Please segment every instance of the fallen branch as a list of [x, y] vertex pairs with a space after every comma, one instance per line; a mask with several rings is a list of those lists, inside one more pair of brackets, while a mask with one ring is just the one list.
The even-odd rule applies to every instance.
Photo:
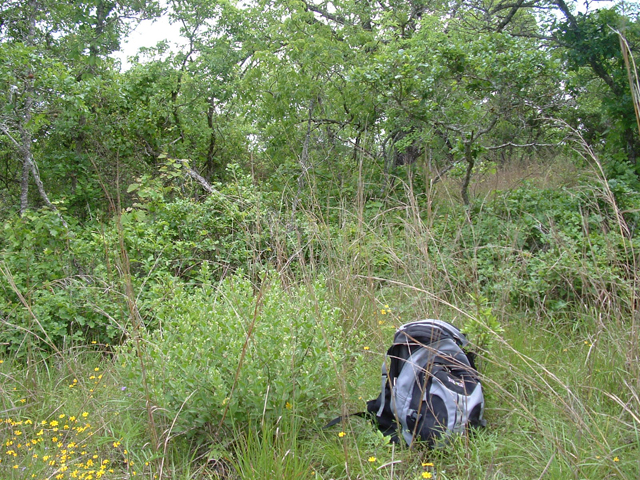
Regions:
[[195, 180], [209, 193], [214, 193], [218, 192], [207, 182], [207, 180], [190, 167], [188, 163], [188, 160], [184, 159], [176, 159], [176, 161], [180, 163], [184, 168], [186, 173]]

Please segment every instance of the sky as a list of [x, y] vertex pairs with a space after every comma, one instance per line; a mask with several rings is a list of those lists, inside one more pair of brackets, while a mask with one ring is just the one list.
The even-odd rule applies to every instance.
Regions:
[[113, 56], [121, 61], [123, 70], [129, 69], [130, 65], [126, 58], [136, 55], [141, 47], [154, 47], [159, 41], [167, 40], [171, 44], [182, 43], [178, 24], [170, 24], [168, 18], [165, 16], [154, 20], [145, 20], [141, 22], [122, 45], [121, 51], [114, 54]]

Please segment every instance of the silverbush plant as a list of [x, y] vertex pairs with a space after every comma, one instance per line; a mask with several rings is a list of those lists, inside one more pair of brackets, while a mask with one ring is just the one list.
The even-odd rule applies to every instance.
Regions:
[[[190, 294], [179, 288], [156, 312], [159, 328], [144, 335], [147, 358], [147, 381], [158, 412], [169, 424], [175, 420], [175, 433], [215, 432], [221, 423], [228, 425], [276, 418], [288, 410], [304, 412], [306, 418], [313, 418], [329, 400], [335, 399], [341, 389], [340, 372], [346, 362], [351, 362], [357, 357], [349, 348], [342, 331], [340, 311], [329, 301], [325, 285], [320, 279], [310, 285], [284, 288], [277, 274], [264, 274], [261, 297], [256, 297], [254, 285], [242, 275], [234, 275], [221, 282], [217, 287], [207, 286]], [[139, 387], [141, 373], [137, 365], [133, 348], [126, 343], [118, 352], [117, 362], [132, 391]]]

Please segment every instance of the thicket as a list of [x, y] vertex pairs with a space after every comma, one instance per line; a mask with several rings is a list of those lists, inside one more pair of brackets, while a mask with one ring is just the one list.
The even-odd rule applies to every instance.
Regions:
[[[3, 2], [0, 11], [0, 348], [0, 478], [47, 478], [294, 478], [638, 478], [639, 396], [637, 250], [640, 203], [637, 77], [632, 55], [640, 46], [638, 7], [627, 2], [594, 10], [595, 1], [579, 12], [569, 1], [422, 2], [302, 1], [167, 1], [165, 15], [184, 28], [185, 48], [160, 44], [143, 52], [125, 69], [113, 58], [134, 20], [162, 14], [155, 1], [56, 1]], [[379, 370], [394, 328], [423, 316], [441, 318], [464, 328], [477, 351], [486, 389], [488, 429], [461, 437], [441, 451], [399, 449], [356, 417], [332, 431], [319, 428], [330, 417], [360, 410], [379, 388]]]
[[3, 285], [0, 309], [9, 328], [2, 329], [3, 351], [24, 356], [32, 343], [38, 348], [60, 347], [67, 342], [81, 341], [117, 344], [127, 337], [127, 326], [120, 320], [128, 309], [122, 285], [124, 272], [130, 273], [144, 325], [152, 330], [160, 325], [157, 310], [177, 288], [186, 295], [238, 274], [257, 284], [271, 272], [278, 272], [284, 284], [302, 282], [309, 274], [361, 278], [372, 276], [384, 289], [385, 279], [427, 287], [446, 304], [469, 295], [486, 298], [505, 312], [528, 312], [537, 319], [571, 320], [572, 313], [586, 306], [602, 309], [623, 308], [632, 313], [634, 297], [634, 269], [638, 194], [620, 182], [606, 183], [585, 179], [570, 187], [544, 189], [525, 184], [510, 191], [495, 191], [467, 208], [430, 193], [414, 196], [406, 195], [402, 188], [385, 199], [368, 201], [355, 210], [316, 206], [293, 213], [283, 210], [276, 196], [255, 186], [250, 177], [237, 174], [234, 181], [217, 185], [215, 192], [197, 200], [176, 193], [181, 177], [168, 175], [160, 181], [143, 179], [129, 188], [137, 197], [135, 204], [111, 219], [62, 226], [59, 216], [44, 210], [4, 221], [1, 247], [3, 271], [9, 281]]
[[[417, 195], [411, 183], [400, 181], [394, 194], [347, 207], [300, 203], [296, 212], [284, 210], [278, 198], [236, 171], [233, 182], [215, 185], [215, 192], [198, 198], [183, 193], [192, 189], [170, 161], [163, 177], [142, 179], [130, 188], [135, 204], [115, 217], [63, 226], [55, 213], [39, 210], [4, 222], [1, 247], [3, 280], [0, 300], [3, 410], [13, 413], [5, 425], [4, 445], [16, 455], [0, 464], [7, 476], [28, 467], [28, 455], [44, 455], [44, 450], [17, 451], [16, 422], [46, 420], [50, 428], [57, 396], [66, 415], [95, 408], [100, 417], [98, 457], [118, 466], [112, 479], [131, 471], [136, 460], [142, 472], [161, 474], [170, 468], [186, 478], [248, 478], [276, 467], [294, 477], [336, 478], [411, 478], [437, 470], [442, 478], [470, 478], [481, 474], [496, 478], [531, 478], [544, 469], [557, 479], [577, 470], [588, 478], [616, 473], [621, 479], [637, 477], [638, 423], [637, 297], [636, 270], [638, 194], [620, 182], [606, 182], [589, 172], [562, 188], [526, 185], [477, 197], [469, 208], [448, 197], [446, 185]], [[488, 430], [439, 452], [395, 450], [368, 425], [354, 420], [343, 426], [344, 437], [318, 430], [330, 416], [360, 410], [376, 394], [381, 358], [396, 325], [422, 317], [443, 318], [465, 328], [480, 355], [487, 393]], [[42, 465], [38, 474], [47, 479], [62, 474], [60, 452], [57, 466]], [[76, 461], [84, 471], [85, 457], [76, 453]], [[42, 391], [52, 396], [43, 402]]]

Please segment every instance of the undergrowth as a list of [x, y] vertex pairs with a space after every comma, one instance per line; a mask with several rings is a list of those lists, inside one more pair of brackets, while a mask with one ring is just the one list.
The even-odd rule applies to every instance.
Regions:
[[[496, 479], [638, 478], [640, 474], [640, 375], [638, 340], [635, 213], [637, 197], [621, 186], [600, 181], [550, 189], [528, 186], [479, 198], [469, 210], [444, 200], [433, 191], [418, 195], [409, 183], [396, 197], [349, 207], [300, 205], [295, 217], [281, 213], [269, 199], [240, 179], [236, 186], [203, 203], [149, 196], [154, 183], [133, 188], [142, 193], [139, 210], [125, 213], [120, 234], [113, 225], [70, 226], [71, 231], [58, 231], [53, 216], [33, 211], [29, 218], [7, 222], [2, 247], [2, 316], [0, 371], [0, 479], [180, 478], [189, 479]], [[367, 420], [353, 415], [331, 429], [322, 428], [331, 418], [364, 410], [366, 401], [377, 396], [381, 363], [396, 326], [427, 316], [452, 322], [467, 331], [477, 353], [485, 392], [487, 428], [458, 437], [441, 449], [406, 448], [381, 435]], [[118, 235], [123, 235], [127, 258], [116, 249]], [[230, 242], [219, 248], [214, 235], [224, 236]], [[617, 199], [625, 191], [623, 211]], [[185, 214], [189, 228], [180, 231]]]

